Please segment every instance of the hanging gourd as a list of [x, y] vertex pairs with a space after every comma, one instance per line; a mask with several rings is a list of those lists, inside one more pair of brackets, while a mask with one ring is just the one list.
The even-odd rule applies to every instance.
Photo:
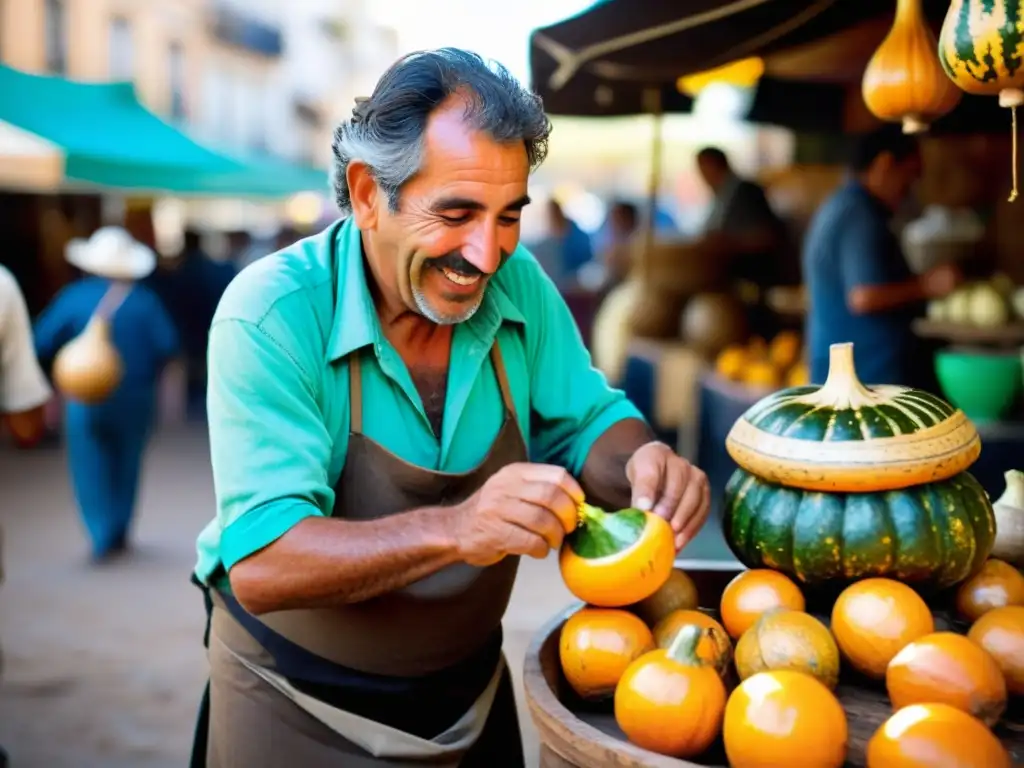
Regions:
[[131, 290], [131, 284], [115, 281], [104, 295], [82, 332], [65, 344], [55, 356], [53, 367], [53, 377], [56, 387], [66, 399], [86, 404], [98, 404], [110, 397], [120, 384], [124, 374], [124, 363], [113, 341], [111, 324], [113, 316]]
[[57, 388], [66, 399], [87, 404], [97, 404], [107, 399], [119, 385], [123, 375], [123, 362], [112, 341], [109, 320], [100, 316], [93, 316], [82, 333], [63, 346], [54, 359], [53, 376]]
[[939, 37], [939, 60], [948, 77], [961, 90], [973, 95], [998, 95], [1000, 107], [1011, 108], [1012, 124], [1012, 167], [1013, 185], [1008, 200], [1013, 202], [1018, 195], [1017, 172], [1017, 107], [1024, 104], [1024, 60], [1021, 49], [1024, 42], [1024, 0], [951, 0]]
[[962, 96], [961, 92], [948, 81], [936, 55], [936, 40], [924, 17], [920, 0], [898, 0], [893, 26], [869, 62], [862, 79], [862, 95], [868, 109], [881, 120], [902, 123], [904, 133], [915, 134], [927, 130], [930, 124], [956, 107]]

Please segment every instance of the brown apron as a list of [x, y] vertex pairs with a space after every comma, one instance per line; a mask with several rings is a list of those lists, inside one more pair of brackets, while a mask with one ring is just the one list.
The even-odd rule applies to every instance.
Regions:
[[[289, 763], [350, 768], [424, 765], [522, 765], [521, 745], [510, 678], [500, 650], [501, 624], [518, 566], [518, 557], [508, 557], [486, 569], [457, 563], [393, 593], [339, 608], [281, 611], [256, 618], [245, 614], [230, 596], [213, 593], [209, 648], [211, 670], [207, 768], [268, 767]], [[457, 474], [431, 471], [405, 462], [362, 434], [362, 395], [358, 351], [350, 356], [351, 427], [345, 465], [337, 484], [333, 516], [356, 520], [374, 519], [422, 506], [455, 503], [467, 498], [504, 465], [527, 460], [527, 448], [518, 425], [498, 342], [491, 348], [491, 360], [506, 412], [503, 424], [485, 459], [472, 471]], [[463, 708], [428, 733], [412, 734], [351, 711], [334, 689], [289, 676], [283, 666], [294, 656], [302, 656], [364, 680], [380, 680], [380, 691], [408, 682], [452, 680]], [[427, 698], [413, 697], [411, 718], [428, 720], [439, 706]], [[390, 713], [388, 693], [374, 694], [384, 704], [371, 712]], [[406, 706], [394, 698], [394, 710]]]

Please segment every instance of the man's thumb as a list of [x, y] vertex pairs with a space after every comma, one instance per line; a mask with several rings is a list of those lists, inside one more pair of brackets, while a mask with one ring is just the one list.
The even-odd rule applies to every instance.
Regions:
[[627, 476], [631, 483], [632, 491], [632, 506], [646, 511], [652, 510], [657, 496], [661, 473], [658, 465], [650, 461], [645, 461], [635, 465], [631, 464], [627, 469]]

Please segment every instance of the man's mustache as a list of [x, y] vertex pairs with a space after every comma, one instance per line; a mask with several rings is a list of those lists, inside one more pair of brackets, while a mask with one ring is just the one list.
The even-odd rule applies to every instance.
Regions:
[[[485, 276], [489, 274], [481, 270], [467, 260], [458, 252], [458, 251], [454, 251], [439, 257], [433, 258], [428, 260], [427, 264], [439, 269], [446, 268], [470, 277]], [[502, 249], [500, 256], [499, 268], [503, 265], [510, 255]]]

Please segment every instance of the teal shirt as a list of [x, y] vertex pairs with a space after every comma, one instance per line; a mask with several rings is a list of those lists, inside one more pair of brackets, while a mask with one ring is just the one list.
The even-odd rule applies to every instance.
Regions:
[[569, 310], [552, 282], [526, 248], [518, 248], [488, 285], [481, 306], [470, 319], [454, 327], [444, 420], [440, 440], [434, 435], [406, 365], [383, 334], [367, 285], [359, 231], [351, 218], [250, 265], [234, 279], [219, 304], [210, 333], [207, 407], [217, 514], [199, 536], [196, 577], [206, 584], [221, 564], [226, 569], [269, 544], [306, 517], [331, 515], [335, 486], [345, 462], [350, 421], [348, 355], [367, 346], [373, 350], [362, 359], [363, 433], [409, 463], [436, 471], [463, 472], [482, 462], [501, 426], [505, 411], [489, 355], [492, 342], [500, 343], [520, 428], [528, 443], [531, 461], [562, 465], [578, 476], [594, 441], [613, 424], [625, 418], [642, 418], [637, 409], [594, 368]]

